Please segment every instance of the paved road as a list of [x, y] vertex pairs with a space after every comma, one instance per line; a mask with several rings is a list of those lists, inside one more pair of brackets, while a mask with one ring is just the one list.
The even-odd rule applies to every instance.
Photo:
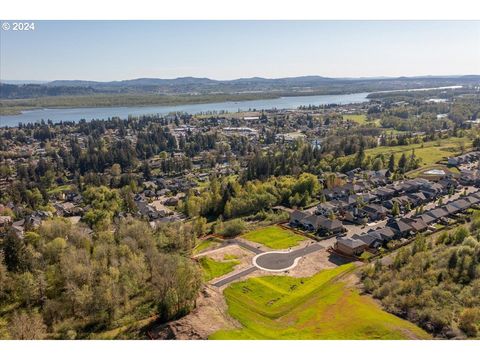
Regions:
[[[246, 248], [258, 254], [264, 254], [257, 257], [257, 264], [264, 269], [277, 270], [283, 269], [292, 266], [294, 263], [295, 259], [323, 249], [325, 248], [317, 243], [286, 253], [265, 253], [261, 250], [237, 240], [233, 239], [228, 242], [237, 244]], [[257, 266], [252, 266], [238, 272], [211, 284], [216, 287], [221, 287], [231, 282], [241, 278], [258, 270]]]
[[242, 271], [225, 278], [218, 281], [212, 284], [212, 285], [216, 287], [220, 287], [240, 278], [258, 270], [256, 267], [252, 266]]
[[256, 254], [259, 254], [265, 252], [260, 249], [245, 242], [235, 239], [229, 239], [228, 241], [227, 239], [227, 244], [235, 244], [248, 250]]
[[268, 252], [261, 255], [256, 258], [256, 265], [264, 269], [271, 270], [279, 270], [286, 269], [294, 265], [295, 259], [296, 259], [314, 252], [324, 249], [322, 245], [315, 243], [315, 244], [305, 247], [290, 252], [284, 253], [276, 252]]

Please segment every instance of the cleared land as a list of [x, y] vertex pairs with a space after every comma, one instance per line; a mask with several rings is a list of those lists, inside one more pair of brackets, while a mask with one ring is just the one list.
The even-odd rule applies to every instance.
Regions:
[[412, 178], [419, 177], [419, 176], [435, 178], [437, 176], [433, 175], [426, 174], [427, 171], [432, 170], [442, 170], [447, 174], [451, 173], [455, 174], [459, 174], [459, 170], [455, 167], [449, 167], [445, 165], [439, 164], [435, 164], [431, 165], [428, 165], [411, 171], [405, 174], [409, 177]]
[[224, 275], [232, 271], [240, 262], [236, 260], [220, 261], [216, 261], [206, 256], [199, 259], [199, 262], [204, 272], [204, 277], [206, 282]]
[[230, 285], [224, 292], [228, 306], [228, 313], [242, 325], [241, 329], [219, 331], [211, 335], [210, 339], [418, 339], [426, 339], [430, 336], [415, 325], [388, 313], [382, 310], [376, 302], [369, 297], [360, 295], [356, 289], [348, 285], [344, 278], [355, 266], [351, 263], [336, 268], [322, 271], [311, 278], [297, 278], [282, 276], [270, 276], [250, 279]]
[[282, 228], [278, 226], [270, 226], [262, 228], [247, 233], [241, 236], [250, 241], [256, 242], [264, 245], [272, 249], [286, 249], [298, 245], [302, 241], [307, 239], [300, 235], [288, 230]]
[[197, 245], [195, 247], [192, 251], [193, 255], [195, 255], [207, 250], [211, 250], [216, 248], [220, 246], [221, 244], [221, 240], [214, 238], [209, 238], [207, 239], [202, 241]]
[[347, 115], [343, 115], [343, 119], [346, 120], [350, 120], [355, 122], [360, 125], [364, 125], [366, 124], [378, 126], [380, 125], [380, 120], [378, 119], [369, 121], [366, 115], [364, 114], [351, 114]]
[[397, 163], [403, 152], [406, 156], [410, 156], [413, 148], [416, 156], [422, 159], [421, 166], [431, 165], [441, 161], [447, 160], [448, 157], [459, 155], [463, 146], [465, 151], [471, 150], [471, 141], [468, 137], [461, 138], [451, 137], [453, 138], [444, 139], [416, 144], [397, 146], [382, 146], [366, 150], [365, 152], [367, 156], [375, 157], [381, 154], [383, 154], [387, 160], [392, 153], [395, 155]]

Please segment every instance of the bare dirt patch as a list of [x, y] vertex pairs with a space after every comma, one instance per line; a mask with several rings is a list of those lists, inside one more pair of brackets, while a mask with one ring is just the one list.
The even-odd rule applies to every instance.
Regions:
[[227, 314], [227, 306], [223, 296], [220, 291], [211, 288], [206, 286], [197, 300], [197, 306], [190, 314], [178, 320], [157, 327], [150, 331], [150, 335], [156, 339], [166, 339], [189, 340], [195, 339], [200, 340], [207, 339], [209, 335], [219, 330], [228, 329], [233, 329], [241, 325]]
[[207, 254], [200, 254], [202, 255], [206, 255], [216, 261], [225, 261], [230, 258], [236, 260], [240, 262], [234, 269], [240, 269], [251, 265], [254, 254], [250, 251], [246, 250], [235, 244], [233, 244], [209, 251]]

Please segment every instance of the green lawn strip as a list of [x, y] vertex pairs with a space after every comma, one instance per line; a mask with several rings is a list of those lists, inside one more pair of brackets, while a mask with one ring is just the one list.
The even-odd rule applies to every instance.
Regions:
[[264, 245], [272, 249], [286, 249], [298, 245], [298, 243], [306, 239], [306, 238], [300, 235], [288, 230], [282, 228], [274, 225], [254, 230], [241, 236], [250, 241], [256, 242]]
[[58, 186], [47, 191], [49, 195], [54, 195], [59, 193], [62, 192], [69, 191], [73, 188], [72, 187], [71, 185], [60, 185], [62, 186]]
[[195, 247], [192, 251], [193, 255], [199, 254], [200, 253], [208, 249], [213, 249], [219, 246], [220, 246], [220, 240], [215, 238], [209, 238], [207, 239], [202, 241], [197, 245]]
[[344, 275], [354, 269], [354, 264], [348, 264], [337, 268], [323, 271], [313, 277], [300, 279], [280, 276], [272, 277], [252, 278], [242, 282], [230, 285], [224, 292], [231, 315], [243, 325], [242, 329], [218, 331], [210, 336], [211, 339], [388, 339], [429, 338], [428, 334], [414, 325], [382, 310], [377, 303], [369, 297], [360, 295], [357, 291], [346, 286], [341, 280]]
[[216, 261], [206, 256], [199, 259], [200, 264], [204, 272], [205, 281], [209, 281], [231, 272], [240, 262], [233, 260], [221, 262], [222, 261]]

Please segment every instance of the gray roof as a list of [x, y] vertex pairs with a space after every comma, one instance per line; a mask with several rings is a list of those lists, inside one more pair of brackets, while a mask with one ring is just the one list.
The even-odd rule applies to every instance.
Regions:
[[305, 218], [308, 214], [298, 210], [294, 210], [290, 215], [290, 220], [291, 222], [296, 220], [299, 221]]
[[381, 235], [384, 240], [388, 240], [394, 237], [395, 236], [395, 232], [389, 227], [386, 227], [376, 230], [377, 233]]
[[364, 242], [358, 239], [355, 239], [344, 237], [337, 239], [337, 243], [339, 243], [349, 248], [353, 249], [363, 247], [367, 246], [366, 245]]
[[304, 218], [300, 221], [303, 225], [307, 226], [309, 225], [313, 227], [314, 229], [318, 229], [320, 226], [320, 224], [324, 218], [324, 217], [316, 215], [311, 215]]
[[459, 208], [454, 206], [450, 203], [449, 203], [444, 206], [441, 208], [448, 212], [448, 214], [454, 214], [461, 210]]
[[450, 203], [451, 205], [456, 207], [462, 210], [468, 209], [470, 206], [470, 205], [467, 201], [463, 199], [459, 199], [459, 200], [454, 201]]
[[476, 203], [480, 202], [480, 199], [476, 198], [478, 197], [471, 196], [469, 196], [464, 199], [466, 200], [472, 204], [478, 204]]
[[342, 222], [339, 222], [341, 221], [335, 219], [333, 220], [327, 219], [329, 218], [323, 218], [322, 220], [321, 218], [320, 226], [328, 230], [332, 230], [341, 229], [343, 226]]
[[393, 222], [392, 221], [389, 225], [388, 223], [388, 227], [392, 228], [394, 232], [402, 233], [407, 232], [412, 230], [412, 227], [407, 223], [401, 220], [397, 220]]
[[447, 216], [449, 214], [443, 209], [438, 207], [434, 209], [427, 212], [426, 214], [431, 216], [435, 218], [436, 219]]

